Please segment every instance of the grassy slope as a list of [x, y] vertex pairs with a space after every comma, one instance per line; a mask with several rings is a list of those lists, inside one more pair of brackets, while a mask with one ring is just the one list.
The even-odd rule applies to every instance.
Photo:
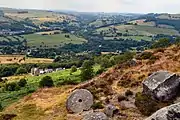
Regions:
[[[28, 45], [29, 46], [33, 47], [32, 46], [40, 47], [41, 44], [43, 47], [43, 43], [49, 47], [54, 47], [54, 45], [57, 45], [58, 48], [61, 44], [62, 47], [62, 45], [70, 43], [75, 44], [83, 44], [81, 43], [86, 42], [86, 40], [82, 38], [79, 38], [74, 35], [66, 34], [62, 34], [50, 35], [46, 35], [42, 36], [44, 35], [34, 34], [28, 34], [30, 35], [25, 35], [23, 36], [27, 39]], [[70, 38], [66, 38], [65, 35], [70, 35]]]
[[[152, 60], [138, 60], [136, 66], [128, 67], [130, 66], [124, 67], [126, 66], [122, 67], [124, 65], [118, 65], [115, 67], [108, 70], [107, 72], [96, 78], [95, 77], [96, 81], [94, 83], [96, 87], [92, 90], [102, 90], [100, 89], [105, 90], [111, 86], [113, 90], [107, 92], [110, 92], [115, 91], [113, 92], [120, 95], [123, 94], [128, 89], [132, 90], [134, 92], [139, 92], [143, 89], [142, 88], [141, 84], [143, 80], [147, 78], [148, 74], [160, 70], [168, 70], [168, 71], [177, 73], [180, 72], [180, 67], [179, 69], [180, 63], [180, 56], [179, 47], [175, 46], [162, 50], [165, 52], [159, 52], [156, 50], [149, 50], [154, 53], [153, 54], [154, 56], [158, 56], [159, 59], [155, 60], [154, 63], [150, 62]], [[63, 91], [68, 91], [74, 86], [62, 86], [64, 87], [45, 89], [41, 89], [29, 96], [27, 96], [14, 104], [7, 108], [4, 112], [17, 114], [16, 120], [22, 120], [23, 118], [32, 119], [36, 117], [40, 120], [46, 120], [50, 119], [57, 120], [67, 120], [67, 117], [68, 118], [66, 109], [65, 104], [67, 96], [71, 93], [67, 92]], [[145, 118], [138, 110], [137, 108], [129, 108], [123, 109], [123, 106], [121, 106], [115, 101], [111, 101], [120, 108], [120, 112], [126, 116], [127, 116], [126, 120], [144, 120]], [[94, 85], [92, 84], [87, 85], [89, 86], [82, 87], [87, 89], [90, 87]], [[96, 95], [98, 95], [99, 94], [102, 98], [103, 96], [102, 92], [97, 92]], [[124, 83], [124, 86], [122, 86], [118, 85], [119, 82]], [[73, 119], [80, 120], [75, 118], [76, 117], [74, 115]]]
[[[26, 18], [28, 18], [34, 22], [35, 24], [40, 25], [42, 23], [50, 21], [52, 22], [55, 21], [72, 20], [74, 20], [77, 19], [73, 16], [64, 14], [60, 14], [55, 12], [46, 11], [42, 10], [24, 10], [29, 12], [28, 13], [20, 14], [16, 13], [20, 11], [20, 10], [15, 9], [3, 8], [2, 10], [4, 11], [5, 15], [14, 19], [15, 20], [20, 21]], [[23, 11], [22, 9], [21, 11]]]
[[[103, 74], [97, 78], [94, 84], [99, 88], [97, 89], [107, 89], [106, 84], [102, 86], [103, 82], [112, 81], [112, 85], [108, 82], [111, 86], [112, 88], [111, 93], [113, 89], [113, 91], [118, 94], [124, 94], [124, 92], [128, 89], [132, 90], [134, 92], [140, 92], [142, 88], [141, 83], [150, 73], [160, 70], [169, 70], [167, 71], [178, 73], [180, 70], [179, 66], [180, 56], [179, 48], [177, 47], [172, 47], [165, 49], [163, 53], [161, 52], [157, 52], [156, 50], [152, 51], [154, 55], [159, 57], [160, 58], [153, 63], [149, 63], [149, 60], [143, 60], [137, 61], [137, 65], [136, 66], [128, 67], [121, 67], [121, 65], [118, 65], [114, 68], [109, 69], [109, 71]], [[16, 120], [23, 120], [23, 118], [27, 118], [27, 120], [35, 119], [36, 118], [39, 120], [46, 120], [50, 119], [57, 120], [67, 120], [68, 118], [66, 109], [65, 104], [67, 97], [70, 93], [68, 92], [63, 92], [65, 91], [69, 91], [74, 86], [62, 86], [62, 87], [46, 89], [41, 89], [31, 95], [27, 96], [14, 104], [13, 104], [7, 108], [4, 112], [7, 113], [14, 113], [18, 115], [15, 119]], [[127, 120], [132, 120], [136, 119], [141, 120], [145, 119], [145, 116], [142, 116], [139, 111], [135, 108], [129, 108], [123, 109], [123, 107], [119, 106], [119, 103], [114, 102], [112, 103], [120, 107], [120, 112], [126, 115], [127, 116]], [[125, 85], [126, 86], [118, 86], [117, 83], [119, 82], [123, 82], [123, 80]], [[104, 95], [100, 92], [99, 92], [95, 94], [97, 94]], [[75, 118], [77, 117], [73, 116], [73, 119], [80, 120]], [[84, 88], [88, 88], [92, 86], [87, 86]], [[101, 86], [98, 86], [99, 83]]]
[[[3, 106], [7, 106], [18, 100], [24, 96], [38, 89], [39, 81], [45, 76], [51, 76], [56, 86], [58, 83], [62, 83], [62, 82], [67, 80], [70, 79], [76, 82], [77, 83], [81, 82], [80, 76], [80, 70], [79, 70], [71, 75], [70, 74], [70, 69], [65, 70], [61, 71], [46, 74], [39, 76], [24, 75], [20, 76], [16, 76], [8, 77], [9, 82], [18, 81], [22, 78], [23, 78], [27, 79], [28, 83], [29, 84], [25, 87], [20, 89], [22, 90], [12, 92], [8, 91], [0, 91], [0, 101], [2, 102]], [[94, 66], [94, 71], [96, 72], [100, 67], [101, 66], [98, 65]]]

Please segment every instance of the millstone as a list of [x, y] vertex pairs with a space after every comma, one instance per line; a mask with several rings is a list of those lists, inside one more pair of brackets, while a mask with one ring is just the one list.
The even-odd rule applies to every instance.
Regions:
[[66, 105], [67, 109], [69, 112], [78, 113], [83, 111], [84, 110], [89, 110], [90, 108], [93, 104], [93, 96], [88, 90], [84, 89], [78, 89], [76, 90], [71, 94], [67, 100]]
[[85, 116], [83, 119], [84, 120], [108, 120], [107, 116], [102, 112], [96, 112]]

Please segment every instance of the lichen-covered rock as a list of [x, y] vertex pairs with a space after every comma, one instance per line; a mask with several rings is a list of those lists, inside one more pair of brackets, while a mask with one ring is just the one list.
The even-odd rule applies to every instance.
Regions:
[[69, 112], [78, 113], [83, 111], [84, 110], [89, 110], [93, 104], [93, 96], [88, 90], [84, 89], [78, 89], [76, 90], [71, 94], [67, 100], [66, 105], [67, 109]]
[[96, 112], [89, 114], [85, 116], [84, 116], [83, 120], [108, 120], [108, 117], [102, 112]]
[[113, 117], [115, 114], [119, 113], [119, 111], [115, 106], [111, 105], [107, 105], [105, 108], [105, 112], [104, 110], [105, 114], [109, 117]]
[[161, 109], [156, 112], [151, 116], [146, 119], [147, 120], [180, 120], [180, 103], [176, 103], [178, 104], [174, 104], [170, 106], [165, 107]]
[[178, 75], [169, 73], [170, 72], [164, 71], [160, 71], [153, 73], [149, 78], [143, 81], [143, 93], [144, 93], [149, 96], [150, 96], [155, 99], [162, 101], [167, 101], [171, 99], [177, 95], [179, 88], [180, 81], [180, 77]]

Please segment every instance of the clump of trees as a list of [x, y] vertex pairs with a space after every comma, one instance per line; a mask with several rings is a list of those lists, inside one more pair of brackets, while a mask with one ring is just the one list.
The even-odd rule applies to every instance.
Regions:
[[77, 71], [77, 67], [76, 66], [72, 66], [71, 69], [71, 73], [73, 73]]
[[27, 83], [27, 80], [26, 79], [22, 79], [18, 82], [18, 86], [23, 87], [25, 87]]
[[5, 84], [5, 90], [8, 91], [16, 91], [21, 89], [21, 87], [25, 87], [27, 83], [26, 79], [22, 79], [17, 82], [10, 82]]
[[16, 74], [24, 74], [28, 73], [27, 69], [22, 67], [20, 67], [16, 70]]
[[50, 76], [47, 76], [43, 77], [39, 83], [39, 87], [42, 87], [40, 88], [45, 87], [53, 87], [54, 85], [54, 83], [51, 77]]
[[81, 69], [81, 74], [80, 74], [82, 81], [88, 80], [92, 78], [94, 74], [93, 71], [93, 65], [91, 61], [88, 60], [84, 61], [84, 62]]

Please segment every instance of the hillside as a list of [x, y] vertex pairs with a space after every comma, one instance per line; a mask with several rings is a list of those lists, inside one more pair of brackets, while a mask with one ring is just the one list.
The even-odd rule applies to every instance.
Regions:
[[36, 10], [20, 9], [16, 9], [6, 8], [2, 8], [0, 9], [4, 12], [4, 16], [9, 16], [7, 17], [14, 19], [12, 20], [20, 21], [24, 21], [22, 20], [29, 18], [27, 19], [31, 20], [34, 24], [39, 25], [42, 23], [47, 22], [62, 22], [64, 20], [68, 20], [70, 21], [75, 20], [77, 19], [73, 16], [68, 15], [64, 14], [61, 14], [56, 12], [50, 11], [40, 10]]
[[[180, 55], [179, 46], [173, 46], [164, 49], [148, 50], [144, 53], [151, 53], [149, 57], [145, 57], [141, 56], [136, 57], [136, 64], [129, 62], [122, 64], [117, 65], [110, 69], [106, 72], [86, 83], [83, 83], [76, 86], [70, 85], [72, 86], [63, 86], [63, 87], [40, 89], [30, 95], [27, 96], [15, 103], [6, 108], [2, 113], [8, 113], [18, 115], [13, 119], [20, 120], [25, 118], [30, 120], [35, 118], [41, 120], [47, 120], [51, 119], [66, 120], [66, 119], [70, 120], [74, 119], [76, 120], [80, 120], [81, 115], [74, 114], [67, 114], [65, 103], [67, 96], [75, 89], [80, 88], [84, 88], [90, 90], [95, 97], [95, 101], [107, 106], [107, 100], [112, 104], [116, 105], [120, 110], [120, 119], [127, 120], [143, 120], [147, 116], [142, 115], [134, 104], [134, 98], [128, 97], [129, 101], [122, 102], [118, 101], [118, 96], [125, 94], [126, 90], [131, 90], [134, 94], [143, 90], [141, 84], [144, 79], [153, 72], [160, 70], [166, 70], [170, 72], [176, 73], [180, 73]], [[166, 105], [162, 104], [161, 103], [161, 107]]]

